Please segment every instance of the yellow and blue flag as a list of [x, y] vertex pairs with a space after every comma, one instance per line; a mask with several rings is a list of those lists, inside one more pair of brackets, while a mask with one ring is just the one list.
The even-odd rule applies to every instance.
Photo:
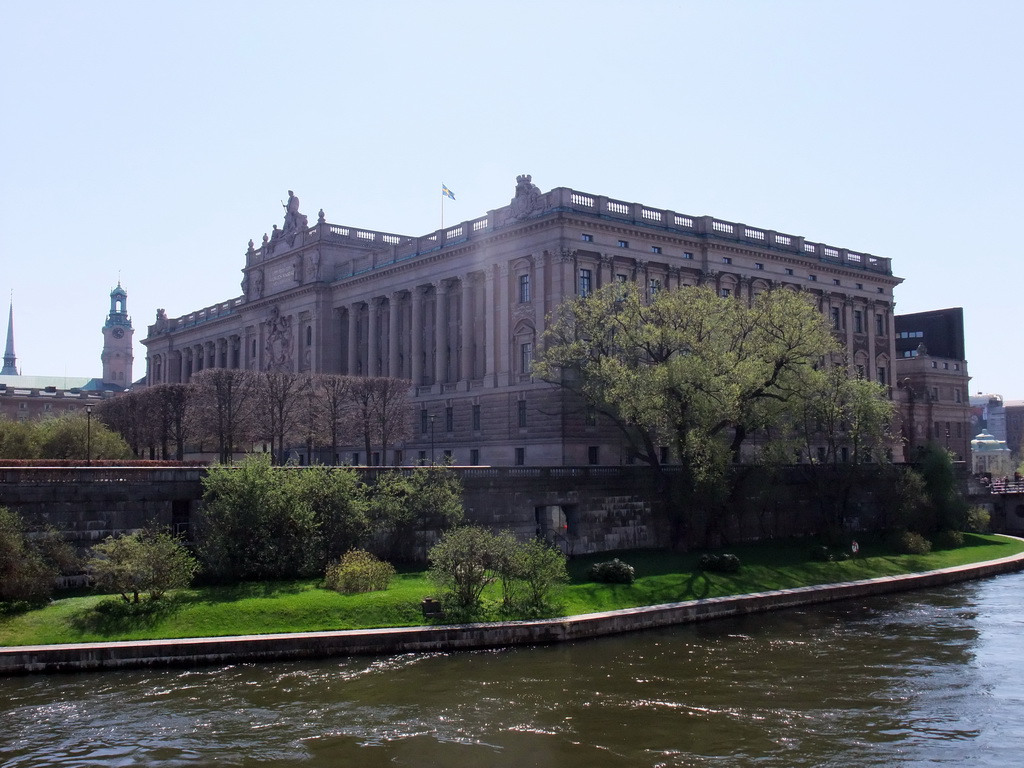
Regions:
[[453, 193], [446, 185], [442, 184], [442, 195], [447, 197], [450, 199], [454, 200], [456, 199]]

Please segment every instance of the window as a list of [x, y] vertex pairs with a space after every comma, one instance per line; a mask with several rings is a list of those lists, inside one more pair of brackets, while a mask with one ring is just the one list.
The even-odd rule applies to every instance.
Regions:
[[[882, 287], [877, 287], [877, 293], [881, 294], [884, 292]], [[861, 287], [860, 283], [859, 285], [858, 283], [858, 287]]]
[[449, 406], [445, 410], [445, 428], [446, 432], [450, 433], [454, 431], [454, 411], [453, 407]]
[[661, 254], [663, 249], [659, 246], [651, 246], [651, 253], [656, 254]]
[[479, 449], [474, 448], [470, 450], [470, 454], [469, 463], [471, 466], [475, 466], [479, 465], [479, 457], [480, 452]]
[[956, 426], [956, 437], [961, 438], [963, 435], [963, 424], [957, 421]]
[[661, 283], [660, 279], [653, 278], [649, 280], [649, 296], [653, 299], [656, 294], [660, 291], [661, 287]]
[[420, 430], [422, 434], [427, 434], [429, 427], [429, 415], [427, 409], [421, 409], [420, 414]]
[[481, 406], [475, 403], [472, 407], [472, 427], [473, 431], [480, 431], [481, 427]]
[[597, 411], [596, 407], [592, 405], [588, 405], [586, 409], [586, 426], [592, 427], [597, 425]]
[[371, 456], [371, 460], [370, 462], [371, 466], [379, 466], [381, 462], [380, 461], [380, 451], [374, 451]]
[[876, 313], [875, 317], [876, 335], [879, 336], [885, 336], [884, 315]]
[[864, 333], [864, 312], [861, 310], [854, 310], [854, 327], [855, 333]]
[[693, 253], [689, 252], [685, 252], [681, 255], [683, 259], [690, 260], [694, 259], [694, 257]]
[[855, 366], [856, 370], [856, 375], [858, 379], [863, 379], [865, 376], [865, 366], [862, 364], [858, 364]]
[[628, 282], [628, 275], [619, 272], [616, 276], [616, 281], [620, 283], [624, 283]]
[[593, 235], [585, 233], [584, 233], [580, 235], [583, 242], [593, 242]]
[[841, 312], [840, 308], [836, 307], [832, 307], [830, 310], [831, 321], [834, 330], [841, 330]]
[[525, 428], [527, 425], [527, 404], [525, 400], [519, 400], [517, 403], [517, 423], [519, 428]]
[[423, 466], [427, 464], [427, 452], [424, 450], [419, 450], [418, 453], [418, 461], [419, 465]]
[[629, 246], [629, 242], [625, 240], [618, 240], [618, 247], [623, 248], [628, 248]]
[[584, 297], [589, 296], [592, 290], [592, 270], [581, 268], [579, 271], [579, 295]]
[[730, 257], [723, 257], [723, 263], [726, 264], [732, 264], [732, 258]]
[[402, 449], [396, 449], [393, 454], [394, 458], [394, 466], [401, 466], [403, 462], [404, 457]]
[[525, 448], [521, 447], [517, 447], [515, 450], [515, 466], [521, 466], [525, 465]]
[[588, 464], [593, 465], [599, 464], [599, 446], [588, 446]]
[[814, 282], [818, 281], [817, 280], [817, 276], [814, 274], [809, 274], [808, 276], [808, 280]]
[[527, 303], [531, 301], [530, 292], [530, 274], [523, 274], [519, 276], [519, 303]]
[[856, 283], [856, 288], [859, 290], [863, 290], [863, 284], [861, 283]]
[[877, 366], [877, 382], [883, 385], [887, 385], [888, 382], [887, 377], [887, 370], [885, 366]]
[[659, 446], [659, 462], [662, 464], [667, 464], [669, 460], [669, 448], [666, 446]]
[[959, 371], [960, 369], [960, 364], [958, 363], [954, 363], [954, 369], [955, 371]]
[[765, 270], [764, 269], [764, 264], [762, 263], [755, 263], [755, 269], [761, 271]]
[[306, 345], [307, 347], [312, 345], [312, 327], [307, 325], [306, 330]]
[[453, 453], [451, 449], [446, 449], [443, 451], [443, 455], [446, 464], [450, 464], [453, 456]]
[[962, 397], [960, 388], [954, 388], [954, 401], [959, 404], [962, 403]]
[[785, 268], [785, 274], [789, 276], [793, 276], [795, 271], [791, 268]]
[[727, 298], [731, 296], [731, 289], [727, 288], [724, 288], [720, 290], [720, 296], [724, 298]]
[[527, 342], [520, 345], [520, 373], [523, 375], [527, 375], [531, 373], [532, 369], [532, 342]]
[[949, 365], [948, 362], [944, 362], [943, 364], [943, 368], [944, 370], [948, 370], [949, 369]]
[[354, 467], [359, 465], [359, 452], [353, 452], [351, 456], [351, 463]]
[[934, 369], [937, 369], [937, 363], [936, 361], [932, 361], [931, 363], [931, 367]]
[[841, 281], [838, 279], [833, 279], [833, 285], [837, 286], [841, 285]]

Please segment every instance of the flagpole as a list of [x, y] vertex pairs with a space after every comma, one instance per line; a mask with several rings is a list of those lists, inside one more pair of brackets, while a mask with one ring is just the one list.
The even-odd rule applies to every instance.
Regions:
[[445, 229], [444, 228], [444, 200], [446, 196], [442, 190], [441, 201], [441, 230]]

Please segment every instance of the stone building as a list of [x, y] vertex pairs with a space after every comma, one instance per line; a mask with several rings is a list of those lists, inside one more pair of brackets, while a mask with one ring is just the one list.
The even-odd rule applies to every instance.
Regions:
[[710, 284], [722, 295], [745, 301], [774, 286], [788, 286], [812, 293], [846, 345], [851, 363], [864, 374], [889, 386], [896, 355], [892, 290], [902, 281], [892, 274], [890, 260], [758, 227], [633, 203], [561, 187], [542, 193], [529, 176], [519, 176], [512, 201], [481, 217], [417, 237], [326, 223], [323, 210], [311, 227], [291, 191], [284, 223], [245, 252], [241, 295], [172, 319], [161, 308], [146, 337], [148, 384], [187, 382], [195, 373], [210, 367], [398, 377], [411, 381], [413, 436], [384, 462], [413, 464], [435, 450], [461, 464], [520, 465], [620, 464], [630, 462], [616, 431], [555, 387], [532, 378], [530, 368], [550, 314], [564, 298], [587, 293], [613, 281], [636, 281], [647, 292]]
[[930, 442], [935, 442], [951, 451], [956, 461], [969, 461], [971, 455], [972, 417], [969, 393], [969, 378], [965, 356], [963, 316], [962, 307], [895, 316], [897, 354], [895, 367], [903, 434], [907, 459], [913, 459], [919, 450]]

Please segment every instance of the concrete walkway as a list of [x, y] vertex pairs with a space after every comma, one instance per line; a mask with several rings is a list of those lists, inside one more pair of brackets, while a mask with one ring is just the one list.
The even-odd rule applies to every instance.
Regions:
[[914, 574], [675, 603], [535, 621], [218, 637], [9, 647], [0, 648], [0, 675], [171, 666], [190, 667], [202, 665], [434, 651], [464, 650], [571, 641], [619, 633], [922, 588], [929, 588], [1023, 570], [1024, 553], [1001, 559]]

